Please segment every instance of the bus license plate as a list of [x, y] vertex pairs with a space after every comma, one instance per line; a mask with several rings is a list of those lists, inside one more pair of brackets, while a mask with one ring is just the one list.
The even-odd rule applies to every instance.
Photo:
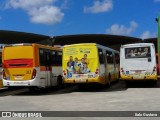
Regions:
[[143, 79], [145, 77], [138, 75], [133, 76], [134, 79]]
[[14, 82], [14, 84], [27, 84], [27, 82]]
[[84, 79], [76, 79], [75, 82], [86, 82], [86, 80]]

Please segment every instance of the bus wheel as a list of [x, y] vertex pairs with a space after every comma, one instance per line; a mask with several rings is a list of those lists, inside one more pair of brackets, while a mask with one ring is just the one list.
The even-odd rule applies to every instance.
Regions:
[[58, 89], [62, 88], [63, 84], [62, 77], [60, 76], [58, 76], [57, 81], [57, 87]]
[[111, 77], [109, 73], [106, 86], [109, 88], [111, 83], [110, 80], [111, 82]]

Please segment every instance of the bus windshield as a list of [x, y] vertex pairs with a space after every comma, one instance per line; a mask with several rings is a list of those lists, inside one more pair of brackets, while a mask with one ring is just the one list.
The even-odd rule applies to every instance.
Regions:
[[125, 57], [126, 59], [137, 58], [147, 58], [151, 57], [151, 52], [150, 47], [133, 47], [131, 48], [125, 48]]

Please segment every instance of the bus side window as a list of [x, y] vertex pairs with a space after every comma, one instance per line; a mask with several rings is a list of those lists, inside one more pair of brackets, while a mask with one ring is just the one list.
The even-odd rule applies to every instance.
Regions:
[[56, 56], [56, 51], [52, 51], [51, 56], [52, 60], [51, 63], [52, 67], [54, 65], [56, 65], [57, 57], [56, 58], [57, 54]]
[[62, 52], [60, 51], [52, 51], [52, 65], [60, 65], [61, 67], [62, 63]]
[[119, 54], [115, 53], [115, 58], [116, 64], [119, 64], [120, 63], [120, 59]]
[[107, 59], [107, 63], [112, 64], [114, 63], [113, 55], [112, 52], [108, 51], [106, 51]]
[[44, 50], [43, 49], [39, 49], [39, 56], [40, 66], [45, 66], [45, 57]]
[[51, 52], [50, 51], [46, 51], [45, 54], [45, 65], [47, 66], [51, 66], [52, 59], [51, 58]]
[[103, 51], [100, 49], [98, 49], [99, 59], [100, 64], [104, 64], [104, 62]]
[[57, 64], [61, 66], [62, 64], [62, 53], [63, 52], [59, 51], [57, 53]]

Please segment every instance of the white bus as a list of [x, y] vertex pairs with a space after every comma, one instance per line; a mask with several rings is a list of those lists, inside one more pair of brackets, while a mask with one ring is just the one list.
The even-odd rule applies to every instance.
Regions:
[[152, 80], [156, 81], [157, 79], [157, 69], [156, 58], [155, 47], [153, 43], [135, 43], [137, 44], [132, 44], [122, 45], [120, 49], [120, 72], [121, 80]]
[[117, 51], [101, 45], [99, 45], [95, 43], [83, 43], [79, 44], [65, 45], [63, 48], [63, 56], [62, 65], [63, 73], [64, 83], [73, 84], [79, 84], [77, 85], [88, 83], [95, 83], [104, 84], [102, 85], [108, 84], [108, 85], [113, 81], [119, 79], [119, 52]]

